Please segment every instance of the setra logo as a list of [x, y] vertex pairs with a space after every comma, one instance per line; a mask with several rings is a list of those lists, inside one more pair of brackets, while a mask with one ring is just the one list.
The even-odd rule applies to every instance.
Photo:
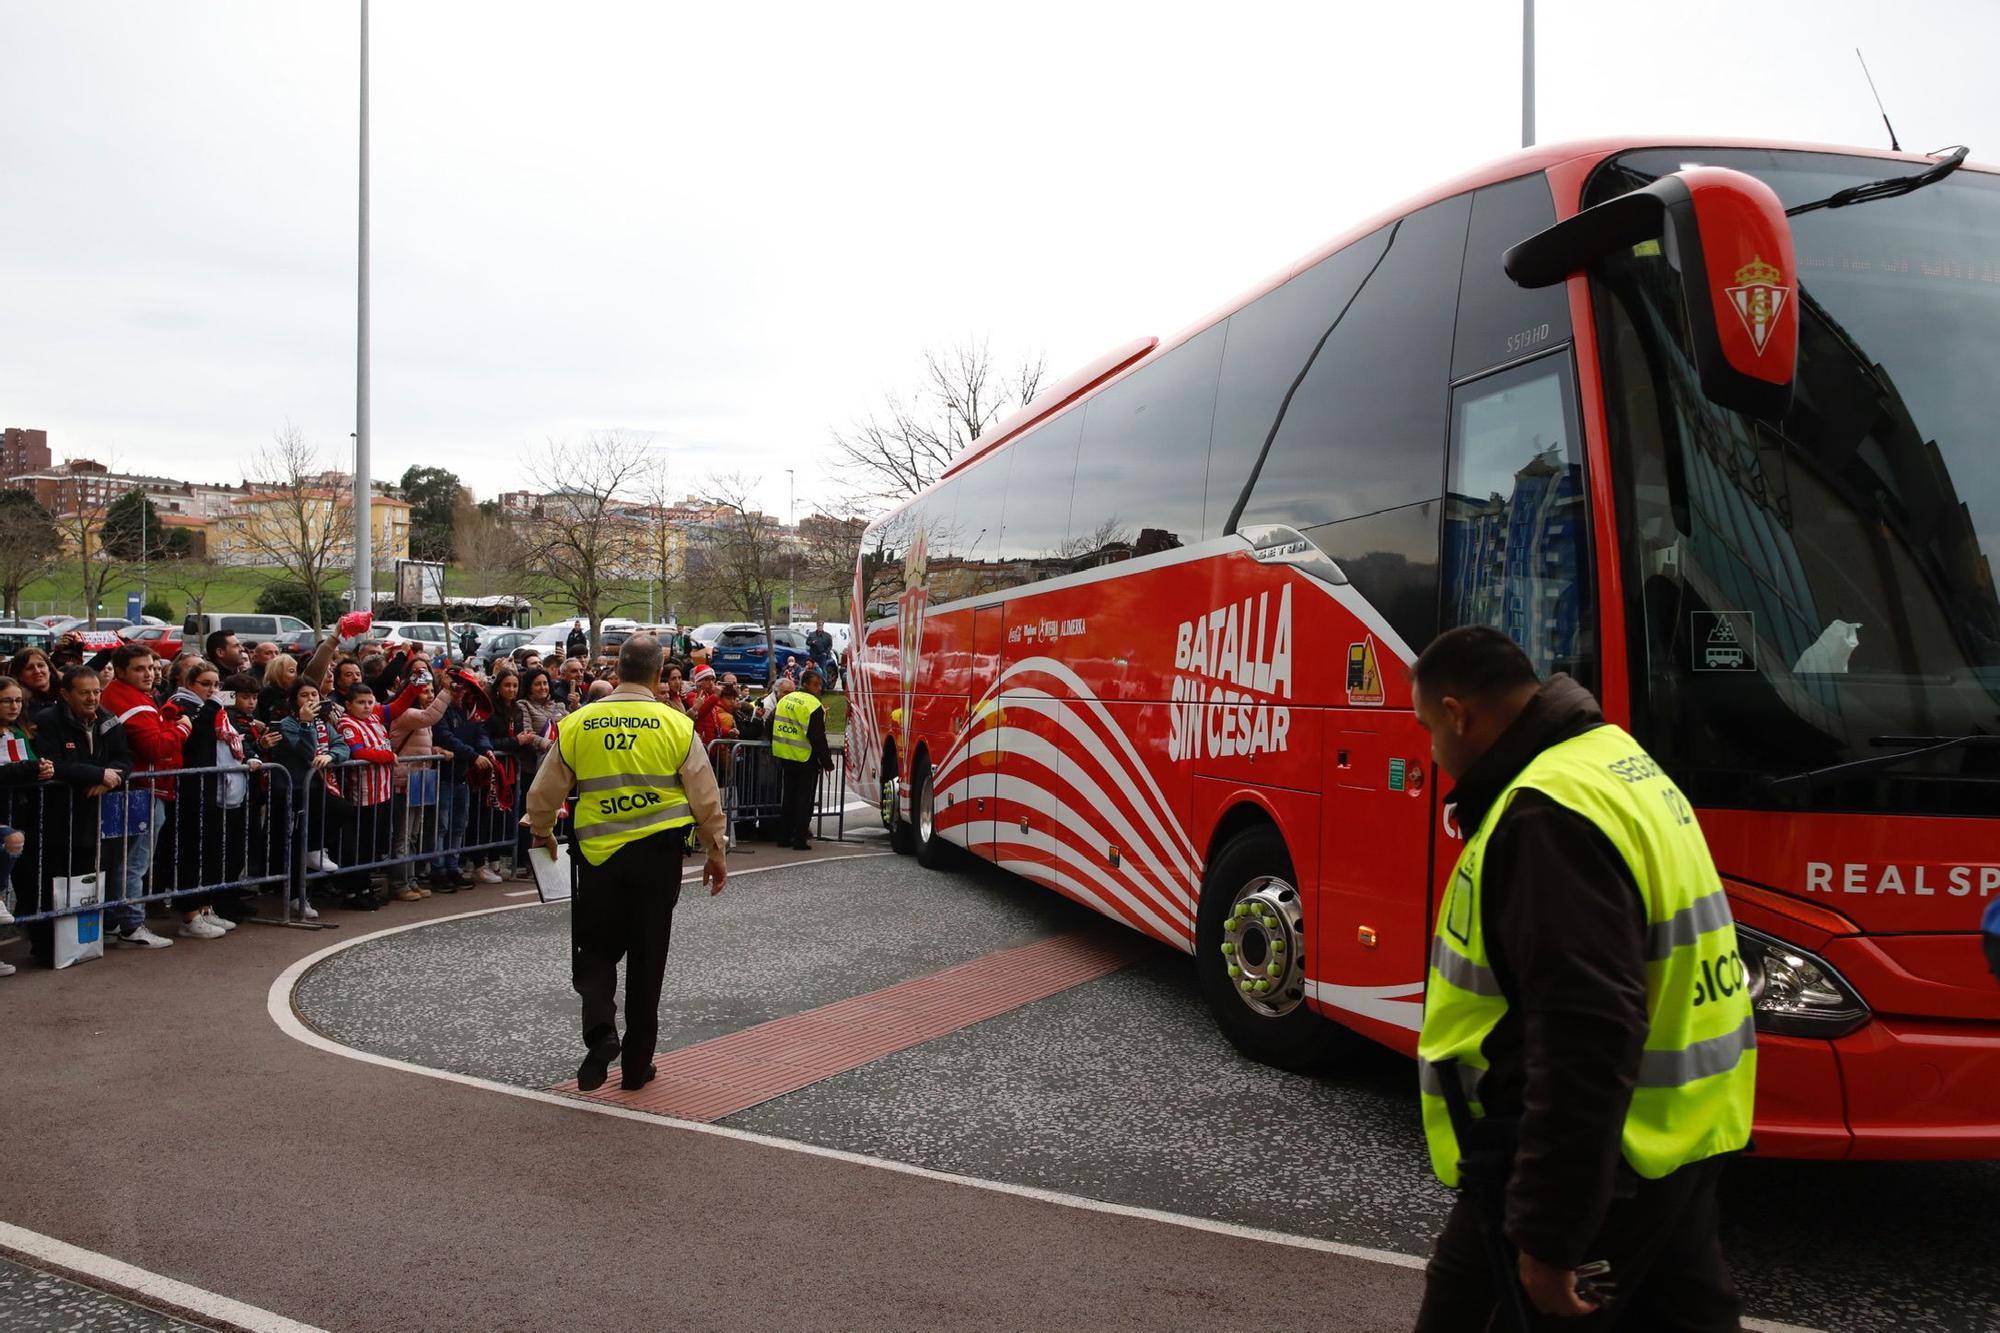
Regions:
[[1788, 303], [1790, 288], [1782, 282], [1782, 274], [1778, 268], [1757, 257], [1735, 272], [1736, 284], [1725, 289], [1727, 296], [1739, 315], [1760, 357]]

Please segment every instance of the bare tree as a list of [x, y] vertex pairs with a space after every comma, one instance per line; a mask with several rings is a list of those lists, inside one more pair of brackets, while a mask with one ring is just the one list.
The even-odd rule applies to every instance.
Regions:
[[21, 592], [28, 584], [52, 571], [60, 558], [61, 536], [55, 520], [28, 489], [12, 488], [0, 492], [0, 594], [7, 617], [18, 617]]
[[732, 608], [763, 626], [769, 650], [771, 602], [786, 587], [788, 552], [783, 548], [778, 520], [761, 512], [752, 500], [761, 479], [735, 474], [711, 475], [704, 487], [700, 499], [711, 512], [701, 537], [706, 575], [729, 598]]
[[82, 504], [80, 495], [73, 507], [53, 517], [67, 556], [78, 567], [80, 592], [84, 602], [84, 615], [91, 629], [95, 629], [98, 610], [108, 587], [127, 578], [133, 566], [112, 556], [103, 549], [101, 534], [106, 508]]
[[854, 585], [868, 519], [852, 513], [841, 515], [815, 514], [799, 521], [797, 538], [800, 587], [812, 595], [817, 603], [821, 619], [848, 620], [848, 605]]
[[664, 456], [651, 458], [637, 489], [646, 511], [642, 540], [645, 552], [646, 578], [658, 587], [662, 614], [669, 606], [681, 611], [691, 610], [688, 528], [674, 517], [678, 505], [670, 469]]
[[853, 499], [873, 507], [914, 496], [938, 478], [951, 461], [1007, 412], [1034, 399], [1046, 372], [1041, 354], [1025, 359], [1012, 377], [997, 373], [985, 340], [925, 351], [922, 383], [911, 396], [887, 393], [882, 410], [831, 436], [837, 456], [847, 464]]
[[317, 448], [307, 443], [298, 428], [289, 424], [274, 434], [273, 443], [258, 455], [248, 473], [253, 491], [241, 501], [235, 529], [242, 549], [300, 586], [316, 629], [324, 627], [324, 609], [346, 564], [351, 560], [355, 517], [351, 500], [341, 489], [324, 485], [326, 469]]
[[152, 582], [182, 595], [186, 601], [185, 612], [190, 615], [201, 615], [208, 590], [223, 577], [225, 570], [213, 561], [205, 558], [183, 557], [153, 567]]
[[529, 455], [523, 467], [534, 489], [543, 493], [537, 513], [519, 526], [524, 569], [531, 580], [567, 601], [576, 612], [588, 618], [593, 653], [601, 642], [602, 616], [632, 604], [625, 582], [642, 575], [646, 567], [644, 524], [634, 513], [651, 456], [647, 442], [616, 432], [598, 432], [580, 441], [553, 441]]
[[526, 572], [521, 541], [508, 519], [493, 506], [480, 506], [462, 498], [454, 514], [452, 531], [458, 566], [474, 597], [498, 596], [518, 589]]

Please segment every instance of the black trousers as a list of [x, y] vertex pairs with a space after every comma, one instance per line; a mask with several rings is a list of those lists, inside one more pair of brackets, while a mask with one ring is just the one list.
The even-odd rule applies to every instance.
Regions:
[[781, 776], [781, 812], [778, 837], [781, 846], [806, 842], [809, 838], [819, 765], [811, 761], [795, 761], [779, 759], [778, 763]]
[[659, 1000], [670, 942], [673, 911], [679, 902], [684, 832], [676, 827], [623, 845], [600, 866], [582, 861], [571, 907], [573, 987], [582, 1001], [582, 1035], [586, 1047], [616, 1030], [617, 966], [622, 957], [626, 964], [626, 1031], [622, 1047], [622, 1070], [638, 1074], [650, 1065], [657, 1041]]
[[[1535, 1328], [1575, 1333], [1600, 1333], [1604, 1330], [1671, 1330], [1675, 1333], [1732, 1333], [1740, 1327], [1741, 1305], [1718, 1239], [1717, 1184], [1726, 1159], [1715, 1158], [1683, 1168], [1658, 1181], [1641, 1180], [1633, 1197], [1615, 1199], [1587, 1258], [1609, 1260], [1616, 1299], [1591, 1317], [1559, 1318], [1529, 1313]], [[1510, 1327], [1494, 1318], [1496, 1300], [1479, 1221], [1472, 1205], [1462, 1195], [1450, 1214], [1426, 1271], [1426, 1292], [1416, 1327], [1419, 1333], [1477, 1333], [1490, 1327], [1500, 1333]]]

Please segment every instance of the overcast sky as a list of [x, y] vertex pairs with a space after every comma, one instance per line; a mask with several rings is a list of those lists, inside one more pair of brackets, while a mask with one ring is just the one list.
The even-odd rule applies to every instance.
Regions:
[[[712, 469], [762, 475], [768, 508], [782, 515], [792, 466], [801, 514], [835, 489], [825, 464], [827, 434], [913, 382], [924, 347], [983, 337], [1003, 361], [1040, 348], [1057, 377], [1135, 335], [1171, 332], [1380, 207], [1519, 146], [1518, 0], [1311, 4], [710, 5], [376, 0], [372, 20], [374, 474], [392, 479], [413, 461], [451, 467], [483, 496], [521, 484], [520, 460], [542, 440], [609, 428], [648, 434], [692, 489]], [[91, 456], [123, 469], [227, 481], [289, 420], [339, 464], [353, 430], [357, 6], [352, 0], [0, 0], [0, 424], [47, 428], [56, 457]], [[1886, 138], [1851, 49], [1862, 45], [1906, 149], [1969, 143], [1976, 161], [2000, 161], [2000, 101], [1991, 94], [2000, 5], [1987, 0], [1859, 2], [1629, 4], [1545, 0], [1538, 7], [1541, 140], [1655, 132], [1883, 145]]]

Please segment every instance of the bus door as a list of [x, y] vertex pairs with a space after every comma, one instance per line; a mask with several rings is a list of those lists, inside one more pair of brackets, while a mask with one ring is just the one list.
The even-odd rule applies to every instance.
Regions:
[[1322, 845], [1316, 960], [1309, 970], [1319, 996], [1337, 1019], [1393, 1044], [1412, 1042], [1421, 1020], [1421, 997], [1427, 970], [1429, 923], [1427, 886], [1434, 799], [1429, 738], [1412, 714], [1402, 709], [1331, 709], [1326, 716]]
[[[1003, 719], [997, 699], [990, 697], [998, 679], [1003, 635], [1004, 607], [997, 605], [974, 609], [966, 728], [973, 747], [998, 744], [998, 728]], [[993, 856], [998, 753], [990, 749], [973, 755], [966, 771], [963, 798], [972, 802], [974, 809], [963, 823], [964, 846], [987, 858]]]

